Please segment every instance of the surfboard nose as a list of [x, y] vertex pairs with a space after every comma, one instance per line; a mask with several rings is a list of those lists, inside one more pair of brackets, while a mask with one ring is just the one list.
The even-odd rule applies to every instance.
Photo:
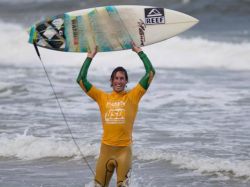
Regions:
[[[199, 22], [199, 20], [189, 15], [178, 11], [167, 9], [165, 9], [166, 24], [162, 27], [165, 27], [166, 33], [165, 31], [166, 38], [170, 38], [185, 31], [189, 29], [195, 25]], [[163, 33], [162, 35], [164, 35]]]
[[[190, 16], [189, 20], [190, 18], [189, 26], [187, 26], [187, 30], [188, 29], [194, 26], [199, 23], [199, 20], [191, 16]], [[188, 16], [189, 16], [189, 15], [188, 14]]]
[[199, 20], [187, 14], [173, 10], [166, 9], [167, 17], [167, 18], [169, 21], [169, 23], [173, 22], [182, 24], [183, 23], [187, 23], [196, 24], [200, 21]]
[[192, 24], [193, 22], [193, 25], [191, 26], [193, 26], [199, 23], [199, 20], [198, 19], [186, 14], [186, 16], [189, 16], [189, 19]]

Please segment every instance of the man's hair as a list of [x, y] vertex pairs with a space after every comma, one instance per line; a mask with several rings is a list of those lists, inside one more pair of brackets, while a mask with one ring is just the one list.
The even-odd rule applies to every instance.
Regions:
[[124, 73], [125, 74], [125, 78], [128, 83], [128, 75], [126, 69], [123, 69], [125, 68], [118, 66], [120, 67], [116, 67], [113, 71], [110, 78], [111, 83], [111, 87], [114, 85], [112, 84], [115, 76], [118, 71], [119, 73], [119, 71]]

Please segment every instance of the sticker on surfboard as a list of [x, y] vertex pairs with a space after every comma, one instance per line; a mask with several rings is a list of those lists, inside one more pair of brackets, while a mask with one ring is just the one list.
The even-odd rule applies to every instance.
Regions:
[[152, 25], [161, 24], [165, 24], [165, 21], [164, 8], [145, 8], [145, 21], [146, 25]]
[[143, 22], [144, 21], [140, 19], [138, 22], [139, 33], [140, 37], [140, 45], [143, 46], [144, 46], [144, 45], [146, 41], [145, 32], [146, 28], [146, 24]]

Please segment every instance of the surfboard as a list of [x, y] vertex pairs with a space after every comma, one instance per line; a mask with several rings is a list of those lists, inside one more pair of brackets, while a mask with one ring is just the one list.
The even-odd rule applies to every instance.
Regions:
[[131, 49], [131, 43], [133, 40], [137, 46], [145, 46], [165, 40], [174, 36], [190, 28], [199, 22], [197, 19], [186, 14], [176, 11], [168, 9], [148, 6], [121, 5], [119, 6], [108, 6], [86, 9], [65, 13], [57, 16], [49, 17], [33, 25], [29, 30], [29, 42], [31, 43], [35, 42], [38, 46], [53, 50], [69, 52], [86, 52], [98, 45], [98, 51], [103, 52]]

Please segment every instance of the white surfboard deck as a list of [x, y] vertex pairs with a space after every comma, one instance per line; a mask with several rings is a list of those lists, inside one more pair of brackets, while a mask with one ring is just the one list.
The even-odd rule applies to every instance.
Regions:
[[30, 43], [36, 42], [38, 46], [54, 50], [69, 52], [85, 52], [92, 49], [97, 45], [100, 52], [123, 50], [131, 48], [131, 42], [134, 41], [139, 46], [145, 46], [165, 40], [174, 36], [190, 28], [199, 22], [198, 20], [186, 14], [168, 9], [145, 6], [123, 5], [118, 6], [111, 6], [92, 8], [69, 12], [58, 16], [50, 17], [34, 25], [30, 29]]

